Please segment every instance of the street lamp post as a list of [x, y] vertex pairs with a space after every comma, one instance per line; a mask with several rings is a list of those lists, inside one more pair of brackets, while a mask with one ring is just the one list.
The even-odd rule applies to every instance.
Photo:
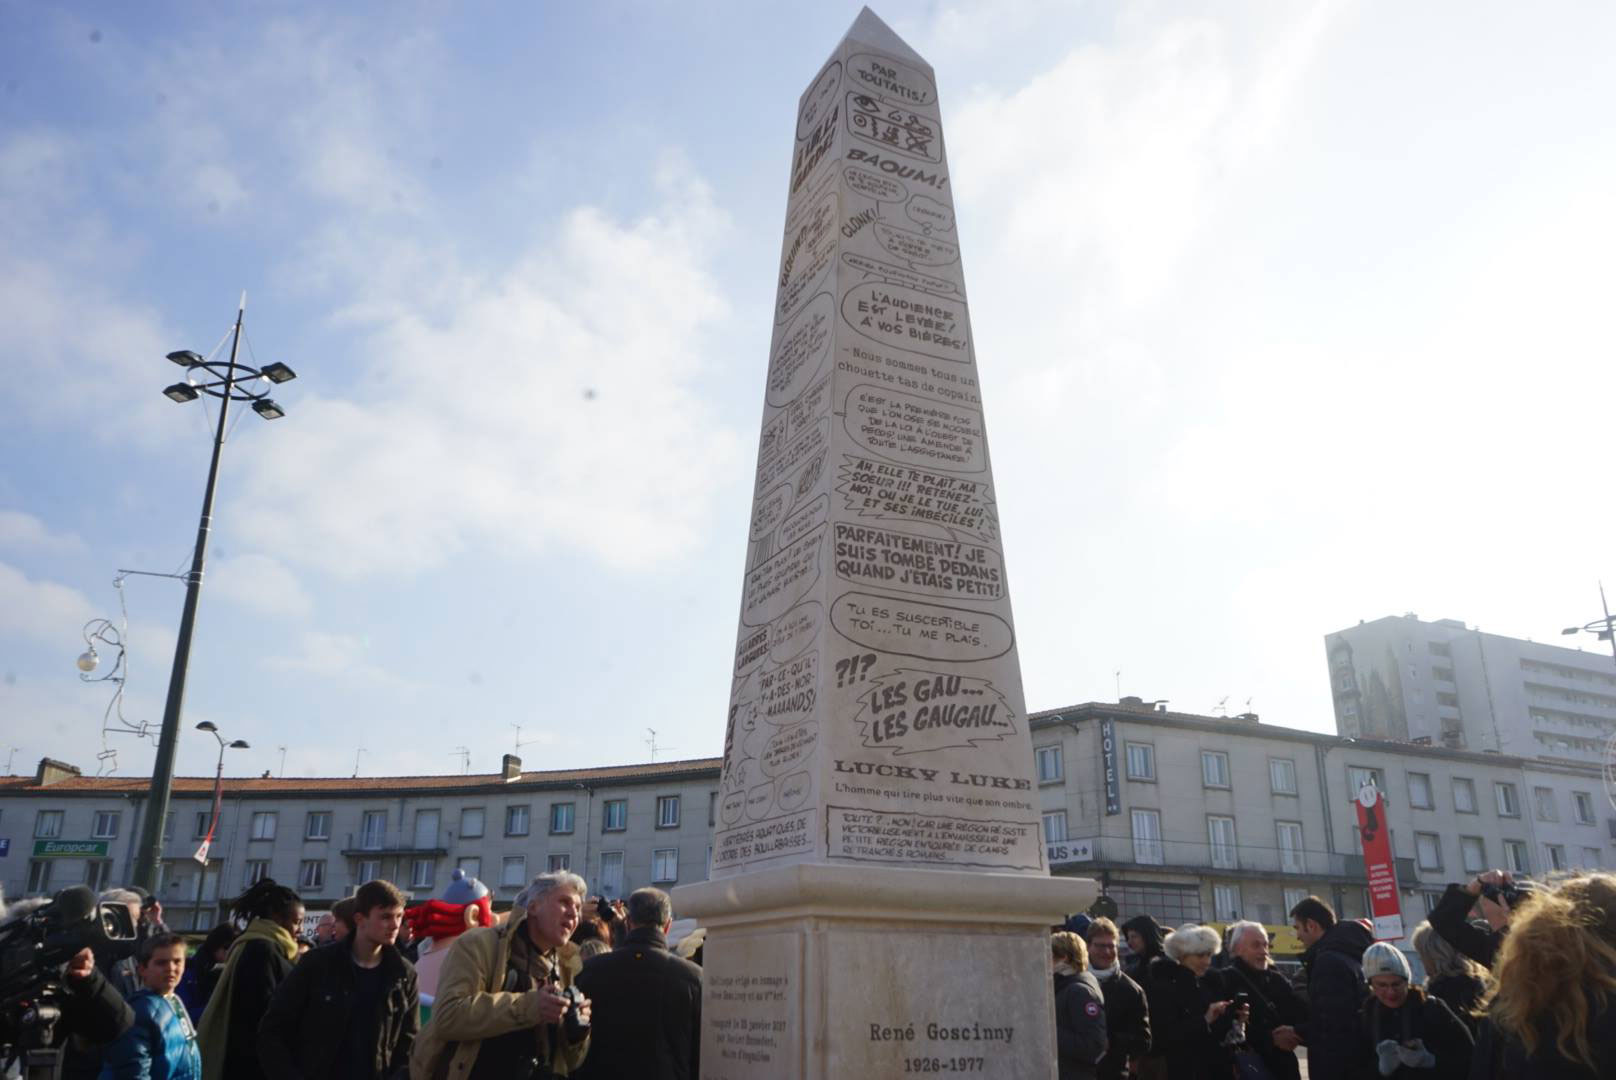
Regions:
[[[222, 788], [222, 767], [225, 750], [231, 748], [250, 749], [246, 741], [238, 739], [227, 743], [219, 733], [216, 726], [209, 721], [202, 721], [196, 725], [197, 729], [211, 733], [219, 743], [219, 753], [215, 783], [215, 797], [216, 803]], [[207, 863], [205, 856], [201, 858], [193, 917], [193, 930], [202, 929], [202, 904]]]
[[1610, 642], [1612, 649], [1613, 659], [1616, 659], [1616, 617], [1611, 614], [1602, 583], [1600, 583], [1600, 593], [1604, 617], [1579, 626], [1566, 627], [1561, 631], [1562, 635], [1573, 635], [1583, 632], [1594, 633], [1599, 640]]
[[164, 395], [181, 404], [204, 394], [219, 399], [219, 413], [190, 572], [186, 577], [186, 592], [148, 798], [147, 816], [144, 821], [131, 884], [155, 892], [161, 856], [162, 835], [170, 798], [178, 731], [184, 698], [189, 657], [203, 575], [222, 449], [231, 402], [245, 402], [264, 419], [277, 419], [285, 413], [268, 395], [267, 383], [280, 384], [296, 377], [291, 368], [277, 362], [258, 369], [237, 362], [246, 302], [243, 293], [235, 322], [228, 363], [221, 363], [185, 349], [167, 354], [169, 360], [187, 368], [187, 381], [164, 388]]

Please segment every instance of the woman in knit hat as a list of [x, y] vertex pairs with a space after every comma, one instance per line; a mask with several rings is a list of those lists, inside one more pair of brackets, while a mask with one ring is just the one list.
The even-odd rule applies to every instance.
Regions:
[[1362, 1029], [1370, 1058], [1380, 1076], [1402, 1080], [1463, 1080], [1469, 1075], [1473, 1046], [1471, 1032], [1440, 999], [1427, 995], [1422, 989], [1410, 986], [1411, 970], [1400, 949], [1381, 941], [1367, 947], [1361, 962], [1372, 995], [1362, 1009]]
[[1591, 1080], [1616, 1076], [1616, 876], [1604, 872], [1567, 879], [1552, 892], [1538, 891], [1517, 909], [1492, 970], [1496, 983], [1476, 1050], [1479, 1077], [1572, 1078]]

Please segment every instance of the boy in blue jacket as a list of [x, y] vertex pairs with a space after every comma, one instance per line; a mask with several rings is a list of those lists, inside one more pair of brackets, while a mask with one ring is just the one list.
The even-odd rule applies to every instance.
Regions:
[[137, 957], [137, 971], [143, 987], [128, 1000], [136, 1018], [133, 1026], [105, 1049], [100, 1080], [201, 1080], [202, 1068], [195, 1030], [184, 1006], [174, 992], [185, 970], [186, 944], [178, 934], [160, 933], [141, 941]]

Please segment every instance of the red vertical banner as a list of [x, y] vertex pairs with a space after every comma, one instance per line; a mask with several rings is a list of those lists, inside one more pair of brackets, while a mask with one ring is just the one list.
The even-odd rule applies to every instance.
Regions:
[[220, 815], [222, 802], [222, 760], [221, 767], [217, 774], [214, 788], [212, 810], [210, 821], [206, 834], [198, 849], [192, 857], [204, 867], [207, 865], [209, 852], [214, 838]]
[[1384, 800], [1377, 787], [1371, 782], [1361, 787], [1355, 800], [1357, 819], [1364, 857], [1374, 936], [1377, 941], [1401, 939], [1404, 935], [1399, 896]]

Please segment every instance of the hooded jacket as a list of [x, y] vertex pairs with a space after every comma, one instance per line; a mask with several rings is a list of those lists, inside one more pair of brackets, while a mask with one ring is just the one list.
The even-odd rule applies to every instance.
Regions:
[[104, 1050], [101, 1078], [109, 1080], [202, 1080], [202, 1063], [194, 1030], [183, 1004], [177, 997], [164, 996], [144, 987], [128, 1000], [135, 1017], [135, 1024]]
[[1469, 1030], [1440, 999], [1426, 995], [1419, 987], [1410, 987], [1404, 1003], [1396, 1010], [1388, 1009], [1372, 996], [1363, 1006], [1361, 1030], [1369, 1054], [1374, 1055], [1382, 1041], [1389, 1040], [1405, 1044], [1417, 1039], [1434, 1059], [1434, 1066], [1419, 1068], [1400, 1064], [1390, 1072], [1377, 1068], [1380, 1075], [1400, 1080], [1463, 1080], [1471, 1074], [1472, 1040]]
[[1368, 992], [1361, 965], [1363, 953], [1373, 941], [1369, 928], [1355, 921], [1340, 921], [1304, 952], [1302, 963], [1307, 974], [1308, 1021], [1297, 1029], [1307, 1048], [1311, 1080], [1355, 1080], [1372, 1074], [1359, 1031], [1359, 1016]]

